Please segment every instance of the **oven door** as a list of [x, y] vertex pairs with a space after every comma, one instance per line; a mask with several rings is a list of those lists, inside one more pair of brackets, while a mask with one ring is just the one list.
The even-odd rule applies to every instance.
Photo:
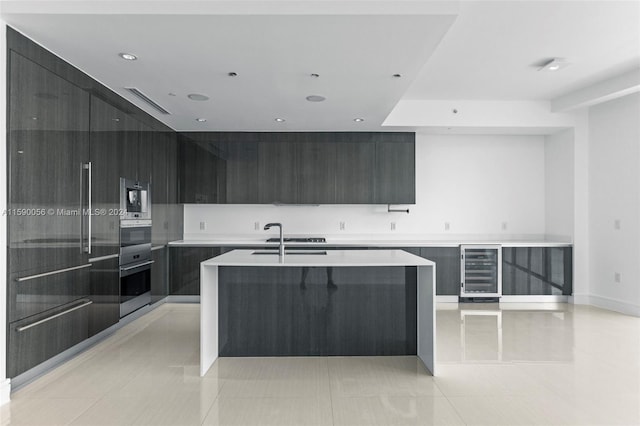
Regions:
[[151, 300], [150, 289], [150, 280], [152, 259], [141, 263], [129, 265], [124, 265], [120, 267], [120, 316], [121, 318], [142, 307], [149, 304]]

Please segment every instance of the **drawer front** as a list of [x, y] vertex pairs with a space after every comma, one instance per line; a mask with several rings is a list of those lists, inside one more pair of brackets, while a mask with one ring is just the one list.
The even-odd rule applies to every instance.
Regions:
[[42, 314], [9, 324], [9, 346], [7, 364], [8, 376], [12, 378], [43, 362], [88, 338], [89, 311], [92, 302], [88, 299], [80, 299]]
[[46, 272], [40, 276], [23, 274], [11, 274], [9, 286], [9, 323], [48, 311], [89, 295], [90, 291], [90, 280], [89, 271], [92, 267], [81, 264], [70, 268], [81, 268], [69, 270], [62, 269]]

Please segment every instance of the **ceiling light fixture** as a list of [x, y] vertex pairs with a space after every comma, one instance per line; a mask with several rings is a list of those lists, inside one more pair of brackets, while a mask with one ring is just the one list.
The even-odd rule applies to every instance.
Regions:
[[323, 96], [319, 95], [310, 95], [306, 97], [306, 100], [310, 102], [322, 102], [326, 100], [327, 99]]
[[230, 77], [235, 77], [239, 75], [235, 72], [229, 72], [228, 75]]
[[361, 122], [365, 121], [364, 118], [363, 118], [357, 117], [359, 118], [354, 118], [353, 121], [356, 122]]
[[402, 76], [401, 74], [397, 73], [392, 75], [394, 76], [392, 77], [397, 78], [401, 78]]
[[196, 118], [195, 120], [198, 122], [205, 122], [208, 120], [205, 118]]
[[275, 118], [275, 121], [279, 123], [285, 122], [286, 120], [282, 118]]
[[320, 75], [316, 73], [312, 73], [311, 72], [310, 77], [315, 78], [319, 78]]
[[119, 55], [122, 59], [130, 61], [134, 61], [138, 59], [136, 55], [131, 54], [127, 53], [119, 53]]
[[541, 64], [543, 65], [537, 70], [542, 71], [551, 71], [551, 72], [560, 70], [568, 66], [569, 64], [565, 59], [561, 58], [553, 58]]
[[208, 96], [201, 94], [193, 93], [186, 96], [188, 97], [188, 98], [195, 101], [204, 101], [209, 100], [209, 98]]

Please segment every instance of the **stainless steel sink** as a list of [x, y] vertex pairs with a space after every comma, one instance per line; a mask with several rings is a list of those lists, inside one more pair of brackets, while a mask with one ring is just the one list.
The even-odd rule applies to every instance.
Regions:
[[[292, 255], [326, 255], [327, 253], [326, 251], [312, 250], [297, 250], [293, 251], [285, 251], [285, 256]], [[276, 251], [254, 251], [251, 255], [277, 255], [280, 254]]]

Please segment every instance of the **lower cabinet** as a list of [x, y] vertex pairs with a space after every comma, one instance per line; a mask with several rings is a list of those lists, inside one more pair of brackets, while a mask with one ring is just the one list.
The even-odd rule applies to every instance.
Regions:
[[119, 258], [115, 257], [110, 259], [94, 262], [90, 272], [91, 294], [90, 298], [93, 303], [90, 307], [89, 328], [89, 336], [92, 336], [119, 322], [120, 314], [120, 299]]
[[504, 247], [502, 255], [502, 295], [572, 295], [572, 247]]
[[165, 247], [152, 251], [152, 259], [154, 262], [151, 267], [151, 304], [155, 303], [164, 298], [168, 295], [168, 249]]
[[83, 298], [64, 305], [19, 321], [9, 323], [8, 340], [7, 376], [12, 378], [49, 359], [89, 337], [89, 320], [92, 302], [89, 298]]
[[460, 247], [424, 247], [420, 249], [420, 256], [433, 261], [436, 263], [436, 295], [441, 296], [460, 296], [461, 277], [460, 272]]
[[209, 259], [220, 254], [222, 250], [218, 247], [170, 247], [169, 274], [169, 295], [200, 295], [200, 263], [205, 260]]

